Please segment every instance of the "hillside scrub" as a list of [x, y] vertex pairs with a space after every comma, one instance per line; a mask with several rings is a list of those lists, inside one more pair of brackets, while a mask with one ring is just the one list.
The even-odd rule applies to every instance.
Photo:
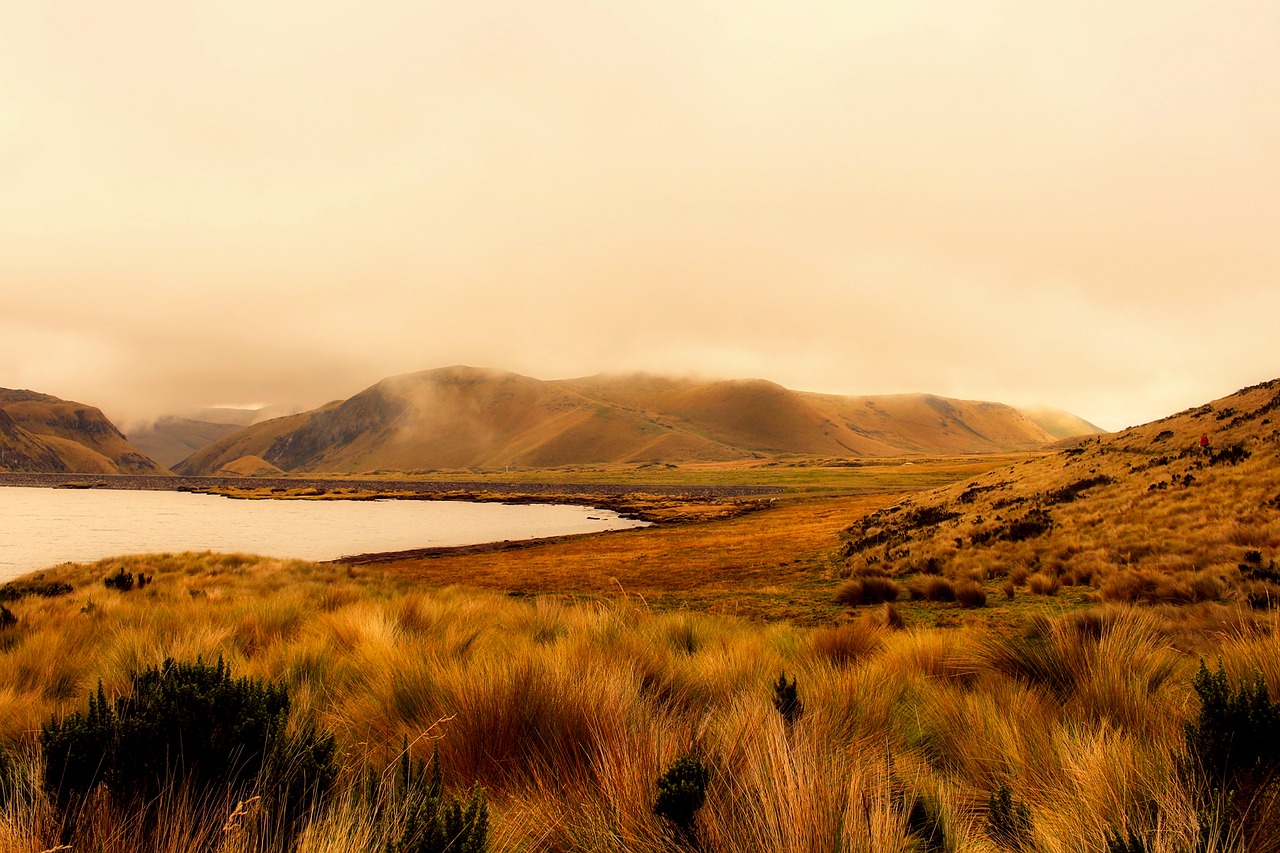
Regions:
[[[1193, 850], [1206, 824], [1203, 785], [1189, 769], [1187, 727], [1197, 719], [1199, 661], [1220, 659], [1233, 685], [1259, 674], [1273, 697], [1280, 685], [1275, 614], [1213, 604], [1192, 613], [1118, 605], [1032, 621], [1004, 633], [979, 624], [953, 629], [907, 628], [879, 611], [837, 628], [811, 630], [687, 612], [653, 613], [635, 598], [576, 605], [447, 588], [425, 593], [377, 570], [230, 555], [186, 555], [126, 558], [49, 570], [46, 580], [72, 586], [65, 596], [20, 598], [11, 605], [19, 619], [0, 651], [0, 738], [5, 758], [0, 849], [37, 852], [61, 844], [57, 812], [39, 774], [41, 726], [80, 711], [100, 681], [106, 703], [131, 694], [135, 674], [175, 661], [222, 660], [233, 673], [288, 690], [290, 732], [312, 725], [334, 736], [336, 773], [327, 802], [289, 846], [305, 853], [365, 853], [413, 843], [403, 820], [430, 801], [407, 799], [396, 778], [430, 778], [433, 756], [439, 756], [441, 799], [476, 804], [483, 789], [488, 850], [670, 851], [696, 844], [705, 851], [995, 850], [988, 813], [993, 794], [1008, 789], [1017, 828], [1037, 850], [1104, 849], [1108, 838], [1133, 836], [1154, 851]], [[261, 828], [269, 811], [251, 796], [176, 789], [158, 802], [161, 830], [138, 842], [133, 817], [93, 797], [82, 818], [79, 850], [167, 852], [205, 847], [236, 853], [269, 849]], [[696, 756], [705, 799], [684, 827], [656, 810], [663, 779], [683, 756]], [[143, 590], [105, 595], [101, 579], [121, 570], [154, 578]], [[1223, 830], [1209, 851], [1244, 851], [1242, 836]], [[804, 713], [781, 713], [794, 684]]]
[[[1022, 594], [1068, 598], [1070, 607], [1112, 602], [1153, 605], [1225, 602], [1266, 612], [1280, 604], [1280, 422], [1272, 420], [1280, 405], [1280, 379], [1248, 388], [1211, 404], [1112, 435], [1081, 439], [1076, 445], [925, 494], [915, 495], [857, 518], [843, 533], [843, 576], [854, 580], [870, 572], [906, 587], [913, 599], [945, 600], [939, 578], [955, 583], [973, 580], [990, 595], [1000, 592], [1016, 606]], [[1208, 437], [1209, 447], [1200, 447], [1200, 436]]]

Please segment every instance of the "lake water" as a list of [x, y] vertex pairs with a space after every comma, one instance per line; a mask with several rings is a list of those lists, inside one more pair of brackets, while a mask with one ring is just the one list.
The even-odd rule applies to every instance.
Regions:
[[564, 505], [511, 505], [449, 501], [238, 500], [179, 492], [0, 487], [0, 582], [66, 561], [87, 562], [118, 555], [209, 550], [323, 561], [360, 553], [461, 545], [623, 529], [643, 525], [606, 510]]

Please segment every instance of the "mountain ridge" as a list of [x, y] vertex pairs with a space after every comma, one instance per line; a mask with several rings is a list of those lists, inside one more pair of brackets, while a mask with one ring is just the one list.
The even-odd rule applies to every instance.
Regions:
[[311, 411], [250, 425], [203, 448], [174, 467], [180, 474], [208, 474], [248, 455], [287, 471], [353, 473], [381, 470], [442, 470], [500, 466], [549, 467], [578, 464], [633, 464], [653, 462], [721, 462], [788, 455], [885, 456], [937, 453], [959, 454], [1038, 449], [1056, 438], [1013, 407], [991, 402], [954, 400], [931, 395], [844, 397], [795, 391], [762, 379], [700, 380], [646, 375], [598, 375], [566, 380], [541, 380], [506, 371], [457, 365], [387, 377], [348, 398]]
[[142, 453], [128, 441], [122, 432], [96, 407], [29, 390], [0, 388], [0, 409], [5, 415], [0, 424], [0, 470], [91, 473], [104, 474], [169, 474], [169, 470]]

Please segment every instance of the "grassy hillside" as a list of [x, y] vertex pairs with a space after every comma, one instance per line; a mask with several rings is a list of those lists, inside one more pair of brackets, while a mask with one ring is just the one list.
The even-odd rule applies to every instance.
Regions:
[[1040, 448], [1054, 438], [1011, 407], [922, 396], [847, 398], [798, 393], [764, 381], [703, 382], [643, 376], [603, 377], [547, 382], [498, 371], [453, 367], [389, 378], [345, 401], [298, 418], [255, 425], [212, 444], [177, 466], [186, 474], [210, 473], [243, 455], [255, 455], [287, 471], [305, 472], [425, 471], [519, 467], [546, 468], [587, 464], [701, 463], [793, 456], [889, 456], [930, 453], [987, 453]]
[[[12, 422], [47, 448], [59, 459], [60, 468], [42, 468], [38, 470], [65, 471], [116, 474], [167, 474], [168, 470], [149, 458], [128, 442], [124, 435], [97, 408], [47, 395], [25, 390], [0, 389], [0, 407]], [[31, 468], [7, 467], [6, 470], [37, 470]]]
[[1038, 407], [1023, 407], [1018, 410], [1055, 438], [1060, 439], [1067, 439], [1079, 436], [1102, 434], [1106, 431], [1072, 413], [1050, 408]]
[[49, 472], [58, 473], [71, 470], [55, 449], [36, 436], [21, 427], [0, 407], [0, 470], [5, 471], [32, 472]]
[[1099, 438], [921, 496], [916, 496], [858, 520], [846, 532], [847, 575], [851, 580], [849, 595], [856, 599], [860, 582], [869, 588], [888, 578], [905, 595], [925, 597], [932, 586], [948, 596], [947, 585], [976, 584], [990, 594], [1051, 596], [1073, 588], [1105, 602], [1193, 602], [1228, 600], [1263, 610], [1280, 602], [1280, 419], [1280, 381], [1271, 381], [1157, 422]]

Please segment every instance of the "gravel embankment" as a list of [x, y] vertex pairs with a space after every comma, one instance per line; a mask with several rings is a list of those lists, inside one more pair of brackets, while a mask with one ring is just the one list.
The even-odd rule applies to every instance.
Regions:
[[779, 493], [782, 489], [771, 486], [739, 486], [597, 483], [589, 484], [366, 479], [257, 478], [23, 473], [0, 473], [0, 486], [55, 487], [166, 491], [199, 491], [224, 488], [257, 489], [351, 489], [381, 493], [398, 492], [434, 496], [451, 493], [569, 496], [618, 496], [634, 494], [699, 498], [744, 497]]

